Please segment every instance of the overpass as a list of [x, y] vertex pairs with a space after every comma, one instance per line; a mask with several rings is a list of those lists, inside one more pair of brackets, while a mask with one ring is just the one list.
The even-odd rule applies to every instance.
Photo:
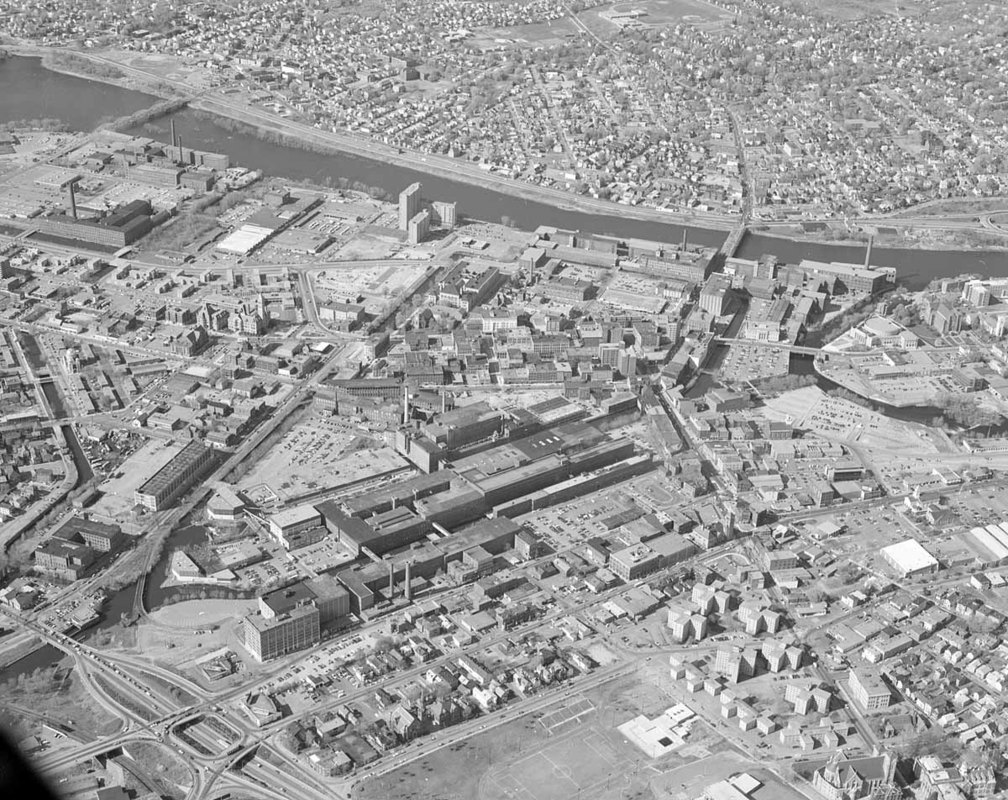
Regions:
[[738, 337], [727, 337], [719, 336], [714, 339], [715, 343], [720, 344], [730, 344], [737, 343], [760, 346], [780, 350], [785, 350], [791, 353], [802, 355], [818, 356], [822, 355], [827, 359], [830, 353], [819, 348], [808, 347], [796, 345], [786, 342], [774, 342], [770, 341], [749, 339]]

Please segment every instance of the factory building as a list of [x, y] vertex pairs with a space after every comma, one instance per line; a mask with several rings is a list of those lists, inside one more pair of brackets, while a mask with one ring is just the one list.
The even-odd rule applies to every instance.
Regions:
[[213, 450], [196, 441], [190, 441], [170, 461], [136, 490], [134, 494], [134, 502], [153, 511], [160, 511], [169, 506], [197, 482], [214, 463], [215, 455]]
[[124, 247], [137, 241], [149, 232], [153, 226], [151, 204], [142, 200], [136, 200], [120, 207], [111, 214], [96, 220], [78, 219], [74, 216], [58, 215], [37, 217], [32, 224], [42, 233], [79, 242], [117, 248]]
[[321, 631], [328, 626], [340, 626], [350, 612], [351, 605], [350, 594], [346, 587], [330, 576], [325, 575], [269, 592], [259, 598], [259, 612], [245, 617], [243, 623], [243, 643], [256, 660], [263, 662], [317, 644], [321, 638]]

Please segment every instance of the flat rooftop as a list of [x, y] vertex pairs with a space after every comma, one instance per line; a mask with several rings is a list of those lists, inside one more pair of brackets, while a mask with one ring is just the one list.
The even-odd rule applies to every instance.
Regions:
[[164, 489], [186, 472], [201, 458], [206, 454], [207, 448], [198, 441], [193, 440], [187, 443], [180, 452], [140, 487], [139, 492], [143, 494], [151, 494], [155, 495]]

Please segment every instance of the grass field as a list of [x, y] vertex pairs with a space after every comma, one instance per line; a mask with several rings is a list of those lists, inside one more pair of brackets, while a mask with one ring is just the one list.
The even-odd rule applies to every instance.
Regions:
[[723, 739], [706, 728], [698, 728], [696, 739], [679, 752], [651, 761], [615, 728], [641, 712], [655, 717], [673, 703], [646, 672], [617, 679], [525, 717], [445, 748], [382, 777], [370, 779], [351, 795], [356, 800], [386, 800], [391, 796], [407, 800], [552, 800], [556, 798], [590, 800], [653, 798], [650, 782], [670, 770], [678, 769], [710, 753], [728, 748]]
[[855, 20], [874, 15], [898, 15], [902, 17], [913, 17], [921, 14], [921, 5], [907, 0], [805, 0], [804, 6], [812, 11], [818, 11], [826, 15], [842, 20]]
[[724, 11], [701, 0], [643, 0], [643, 2], [630, 2], [613, 4], [612, 11], [619, 13], [625, 13], [635, 10], [643, 11], [647, 14], [639, 19], [644, 25], [657, 25], [674, 24], [684, 21], [716, 21], [730, 16]]
[[478, 30], [470, 41], [474, 47], [489, 47], [493, 45], [499, 40], [506, 40], [518, 44], [530, 46], [544, 46], [559, 43], [577, 34], [577, 28], [571, 20], [566, 17], [562, 19], [539, 23], [502, 28], [491, 28]]
[[636, 775], [641, 756], [637, 755], [631, 762], [631, 754], [608, 735], [592, 728], [587, 735], [572, 734], [525, 757], [513, 762], [502, 769], [488, 774], [482, 783], [480, 796], [484, 798], [509, 798], [513, 800], [548, 800], [579, 795], [594, 796], [625, 785], [631, 771]]

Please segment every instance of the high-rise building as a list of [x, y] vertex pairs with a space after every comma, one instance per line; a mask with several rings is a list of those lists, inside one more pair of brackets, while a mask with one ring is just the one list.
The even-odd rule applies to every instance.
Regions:
[[418, 182], [412, 184], [402, 191], [399, 196], [399, 229], [403, 231], [408, 231], [411, 220], [420, 212], [422, 199], [421, 197], [422, 185]]
[[409, 243], [414, 245], [422, 242], [428, 235], [430, 224], [430, 213], [425, 209], [417, 213], [409, 220], [407, 228]]
[[726, 312], [731, 284], [730, 278], [722, 273], [715, 273], [708, 278], [700, 293], [699, 306], [714, 316], [720, 317]]
[[434, 223], [446, 229], [453, 229], [457, 223], [457, 206], [456, 202], [435, 201], [432, 205], [433, 219]]
[[243, 622], [243, 640], [246, 647], [258, 661], [263, 662], [316, 644], [320, 641], [322, 628], [347, 616], [350, 611], [350, 596], [347, 589], [330, 576], [323, 575], [314, 579], [303, 581], [268, 593], [259, 597], [259, 613], [246, 616]]

